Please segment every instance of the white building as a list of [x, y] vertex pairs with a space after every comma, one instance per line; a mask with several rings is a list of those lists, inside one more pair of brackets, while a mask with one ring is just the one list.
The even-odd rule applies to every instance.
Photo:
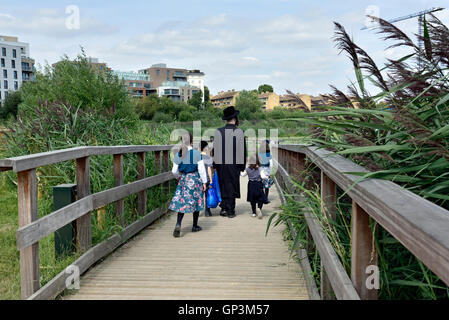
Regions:
[[204, 78], [205, 74], [199, 70], [188, 70], [187, 80], [190, 86], [200, 88], [202, 93], [202, 102], [204, 103], [205, 98], [204, 95], [205, 86], [205, 82]]
[[17, 37], [4, 36], [0, 36], [0, 100], [4, 100], [6, 97], [9, 91], [17, 91], [21, 86], [23, 82], [33, 80], [34, 66], [34, 60], [30, 58], [30, 52], [28, 43], [19, 42]]

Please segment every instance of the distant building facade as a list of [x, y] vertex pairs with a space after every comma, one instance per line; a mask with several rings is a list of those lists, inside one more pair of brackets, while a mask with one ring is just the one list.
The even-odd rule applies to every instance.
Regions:
[[224, 108], [232, 106], [236, 107], [236, 100], [240, 92], [238, 91], [233, 90], [229, 90], [227, 91], [222, 91], [220, 92], [216, 95], [211, 97], [211, 102], [214, 107], [219, 108]]
[[176, 101], [180, 100], [186, 102], [191, 98], [194, 93], [201, 91], [202, 93], [202, 99], [204, 103], [204, 94], [205, 82], [204, 80], [205, 74], [199, 70], [190, 70], [178, 68], [168, 68], [166, 64], [161, 63], [152, 65], [150, 68], [139, 70], [139, 73], [150, 76], [151, 81], [150, 82], [151, 88], [157, 88], [158, 96], [166, 96]]
[[130, 95], [133, 97], [143, 97], [147, 96], [151, 94], [157, 94], [157, 88], [151, 88], [151, 80], [150, 76], [142, 73], [138, 73], [130, 71], [112, 71], [119, 79], [125, 82]]
[[259, 100], [263, 103], [263, 107], [264, 111], [270, 111], [274, 110], [274, 107], [280, 106], [280, 96], [273, 92], [263, 92], [258, 96]]
[[[292, 109], [296, 109], [303, 108], [303, 106], [298, 100], [298, 99], [293, 96], [289, 95], [284, 95], [280, 96], [280, 106], [284, 108]], [[312, 105], [311, 96], [310, 96], [306, 94], [299, 94], [298, 92], [297, 96], [306, 106], [308, 110], [311, 110]]]
[[180, 101], [187, 102], [195, 93], [200, 92], [200, 88], [192, 86], [187, 82], [181, 81], [168, 81], [164, 82], [159, 86], [157, 90], [160, 97], [167, 97], [175, 101]]
[[0, 100], [4, 100], [8, 94], [9, 91], [17, 91], [22, 86], [23, 82], [34, 80], [35, 69], [34, 68], [35, 60], [30, 57], [29, 43], [19, 42], [17, 37], [5, 36], [0, 36], [0, 59], [1, 75], [0, 82]]

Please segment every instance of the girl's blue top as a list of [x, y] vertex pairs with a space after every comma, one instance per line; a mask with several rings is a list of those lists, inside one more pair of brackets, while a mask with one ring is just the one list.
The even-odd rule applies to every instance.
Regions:
[[259, 153], [259, 159], [261, 166], [265, 167], [269, 167], [270, 163], [270, 161], [272, 158], [271, 154], [269, 153]]
[[192, 149], [181, 159], [180, 157], [180, 153], [176, 154], [174, 161], [178, 166], [178, 171], [181, 173], [185, 174], [194, 172], [198, 170], [198, 162], [202, 160], [202, 157], [200, 152], [196, 150]]

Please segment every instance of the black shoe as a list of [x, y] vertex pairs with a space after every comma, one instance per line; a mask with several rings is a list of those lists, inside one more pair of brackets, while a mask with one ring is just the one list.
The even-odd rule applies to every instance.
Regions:
[[220, 213], [220, 217], [221, 216], [225, 217], [228, 216], [228, 213], [224, 210], [223, 209]]
[[235, 213], [230, 213], [232, 214], [228, 214], [228, 218], [235, 218], [236, 217]]
[[202, 230], [203, 229], [199, 226], [195, 226], [193, 227], [192, 228], [192, 232], [198, 232]]
[[212, 215], [210, 208], [206, 208], [208, 209], [205, 209], [205, 216], [207, 217], [211, 217]]
[[174, 232], [173, 231], [173, 236], [176, 238], [180, 237], [180, 232], [181, 228], [180, 226], [176, 226]]

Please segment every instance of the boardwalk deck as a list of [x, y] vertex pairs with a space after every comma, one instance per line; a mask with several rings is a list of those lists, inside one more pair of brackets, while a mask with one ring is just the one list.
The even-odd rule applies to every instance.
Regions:
[[289, 251], [282, 235], [284, 225], [272, 229], [265, 238], [268, 214], [280, 209], [280, 196], [274, 187], [270, 195], [271, 204], [266, 206], [263, 221], [251, 217], [249, 205], [246, 201], [246, 178], [242, 180], [242, 197], [237, 204], [237, 217], [233, 219], [223, 218], [218, 215], [218, 210], [214, 210], [214, 216], [209, 218], [201, 216], [199, 224], [204, 230], [198, 233], [190, 233], [192, 223], [190, 214], [185, 217], [180, 238], [173, 238], [172, 233], [175, 222], [175, 214], [171, 213], [168, 217], [146, 229], [84, 275], [81, 279], [81, 288], [73, 294], [64, 296], [65, 299], [235, 299], [309, 299], [303, 273], [300, 266], [295, 259], [289, 259]]

